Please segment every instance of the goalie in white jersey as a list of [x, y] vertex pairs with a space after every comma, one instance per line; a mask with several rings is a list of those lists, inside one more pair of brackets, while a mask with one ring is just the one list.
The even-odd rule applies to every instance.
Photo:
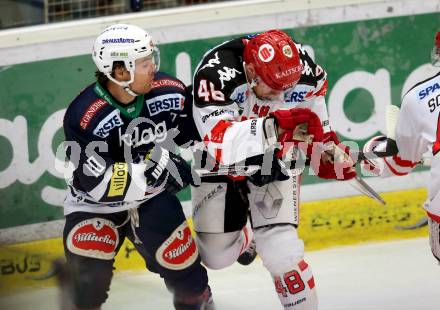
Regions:
[[[394, 156], [373, 159], [363, 162], [362, 169], [377, 175], [385, 176], [400, 176], [405, 175], [423, 161], [424, 154], [428, 153], [432, 155], [428, 193], [428, 198], [423, 206], [427, 212], [429, 223], [429, 232], [431, 249], [434, 256], [440, 261], [440, 71], [437, 74], [414, 85], [405, 95], [402, 100], [401, 109], [398, 115], [395, 133], [398, 153]], [[373, 151], [378, 153], [386, 149], [387, 139], [383, 136], [376, 136], [364, 145], [364, 152]], [[432, 54], [432, 62], [434, 66], [440, 67], [440, 31], [436, 33], [435, 44]]]
[[[296, 133], [311, 138], [305, 145], [304, 151], [310, 159], [311, 148], [307, 147], [307, 143], [332, 141], [339, 144], [335, 133], [330, 129], [324, 97], [327, 89], [326, 72], [312, 60], [300, 44], [296, 43], [283, 31], [273, 30], [252, 37], [242, 37], [225, 42], [206, 53], [196, 70], [194, 78], [194, 101], [193, 116], [200, 135], [204, 142], [208, 154], [217, 165], [256, 164], [262, 165], [269, 158], [269, 169], [247, 177], [217, 176], [209, 180], [203, 179], [200, 187], [192, 187], [193, 217], [197, 243], [204, 264], [213, 269], [225, 268], [236, 261], [247, 263], [242, 257], [252, 250], [252, 234], [254, 233], [257, 251], [272, 277], [281, 303], [285, 309], [318, 309], [312, 270], [303, 259], [304, 246], [296, 231], [299, 220], [300, 171], [289, 177], [285, 175], [279, 157], [285, 150], [285, 146], [274, 155], [278, 142], [297, 142]], [[357, 175], [351, 166], [344, 168], [336, 175], [333, 163], [318, 159], [319, 168], [314, 169], [319, 177], [330, 179], [349, 179]], [[249, 211], [253, 229], [246, 222]], [[307, 124], [305, 128], [300, 130], [298, 124]]]

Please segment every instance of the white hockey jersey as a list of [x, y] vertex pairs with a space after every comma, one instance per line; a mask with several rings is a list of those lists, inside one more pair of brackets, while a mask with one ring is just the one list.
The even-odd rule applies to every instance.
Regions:
[[205, 144], [210, 155], [219, 163], [226, 165], [231, 165], [251, 157], [263, 154], [266, 150], [265, 140], [263, 132], [263, 120], [270, 112], [280, 109], [287, 109], [295, 107], [307, 107], [314, 111], [320, 118], [325, 132], [330, 130], [327, 110], [324, 97], [327, 89], [326, 73], [320, 66], [315, 64], [303, 48], [297, 43], [301, 62], [304, 66], [301, 78], [295, 87], [289, 89], [277, 100], [259, 100], [253, 93], [246, 80], [242, 57], [247, 37], [243, 37], [228, 41], [212, 49], [206, 53], [196, 69], [193, 82], [194, 90], [194, 101], [193, 116], [199, 133]]
[[399, 152], [395, 156], [382, 159], [375, 159], [376, 164], [383, 167], [381, 174], [383, 177], [396, 175], [407, 175], [417, 164], [422, 162], [425, 153], [429, 153], [433, 156], [431, 162], [430, 177], [428, 187], [428, 198], [424, 206], [429, 216], [435, 220], [440, 222], [440, 145], [440, 73], [416, 84], [403, 98], [396, 126], [396, 141]]

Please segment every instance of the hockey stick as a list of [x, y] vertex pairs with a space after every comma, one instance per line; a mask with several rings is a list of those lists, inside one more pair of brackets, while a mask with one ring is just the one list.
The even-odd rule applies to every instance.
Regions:
[[425, 226], [428, 225], [428, 217], [425, 216], [422, 218], [414, 224], [413, 225], [403, 226], [396, 225], [394, 228], [398, 230], [414, 230]]
[[[262, 169], [262, 167], [257, 165], [251, 165], [249, 166], [234, 166], [220, 167], [217, 171], [212, 171], [205, 169], [195, 169], [195, 171], [199, 177], [204, 177], [223, 176], [227, 175], [234, 176], [249, 176], [253, 174], [257, 171]], [[384, 205], [386, 204], [382, 197], [363, 180], [357, 175], [353, 180], [349, 181], [352, 186], [357, 190], [368, 197], [373, 199]], [[291, 175], [298, 175], [302, 173], [303, 169], [290, 169]]]

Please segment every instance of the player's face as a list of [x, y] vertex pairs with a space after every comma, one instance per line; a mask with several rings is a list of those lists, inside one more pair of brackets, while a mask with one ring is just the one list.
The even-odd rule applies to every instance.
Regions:
[[257, 82], [256, 86], [253, 87], [253, 90], [257, 97], [261, 99], [272, 100], [279, 99], [283, 92], [282, 90], [277, 90], [273, 89], [266, 84], [260, 77], [256, 77]]
[[156, 70], [156, 66], [153, 61], [153, 57], [149, 56], [143, 58], [137, 59], [135, 63], [134, 81], [130, 84], [130, 88], [135, 92], [139, 94], [145, 94], [149, 92], [152, 87], [152, 83]]

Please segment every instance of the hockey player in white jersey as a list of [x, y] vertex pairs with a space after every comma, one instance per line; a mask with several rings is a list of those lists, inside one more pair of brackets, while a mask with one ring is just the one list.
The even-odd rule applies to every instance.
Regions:
[[[296, 143], [301, 140], [294, 137], [299, 132], [311, 138], [309, 142], [339, 142], [336, 135], [330, 128], [324, 97], [327, 89], [326, 72], [310, 58], [300, 44], [296, 43], [283, 31], [271, 30], [255, 36], [241, 37], [224, 43], [207, 52], [197, 67], [193, 82], [194, 101], [193, 116], [199, 132], [207, 150], [204, 155], [210, 156], [217, 165], [234, 165], [238, 163], [261, 162], [270, 154], [270, 168], [266, 174], [263, 170], [249, 177], [229, 175], [203, 179], [200, 187], [192, 187], [193, 217], [197, 243], [204, 264], [213, 269], [224, 268], [239, 260], [252, 249], [254, 237], [257, 251], [272, 277], [281, 303], [285, 309], [317, 309], [317, 300], [313, 275], [310, 267], [304, 260], [304, 243], [298, 237], [300, 172], [287, 177], [278, 158], [286, 151], [277, 143], [287, 141]], [[337, 176], [332, 162], [322, 158], [314, 168], [319, 177], [330, 179], [349, 179], [357, 175], [351, 165], [342, 168]], [[303, 150], [310, 157], [311, 148], [307, 147]], [[249, 211], [252, 225], [246, 225]], [[301, 130], [299, 124], [306, 125]]]
[[[423, 206], [428, 214], [430, 245], [433, 254], [440, 263], [440, 144], [440, 71], [437, 74], [414, 85], [403, 97], [400, 111], [397, 120], [395, 134], [397, 148], [396, 155], [388, 157], [370, 159], [363, 162], [361, 166], [363, 170], [383, 177], [407, 175], [410, 171], [423, 161], [424, 154], [430, 153], [432, 157], [428, 190], [428, 198]], [[364, 145], [364, 152], [372, 152], [379, 153], [385, 149], [389, 140], [382, 136], [375, 136]], [[440, 67], [440, 30], [435, 36], [435, 45], [432, 52], [432, 64]]]

